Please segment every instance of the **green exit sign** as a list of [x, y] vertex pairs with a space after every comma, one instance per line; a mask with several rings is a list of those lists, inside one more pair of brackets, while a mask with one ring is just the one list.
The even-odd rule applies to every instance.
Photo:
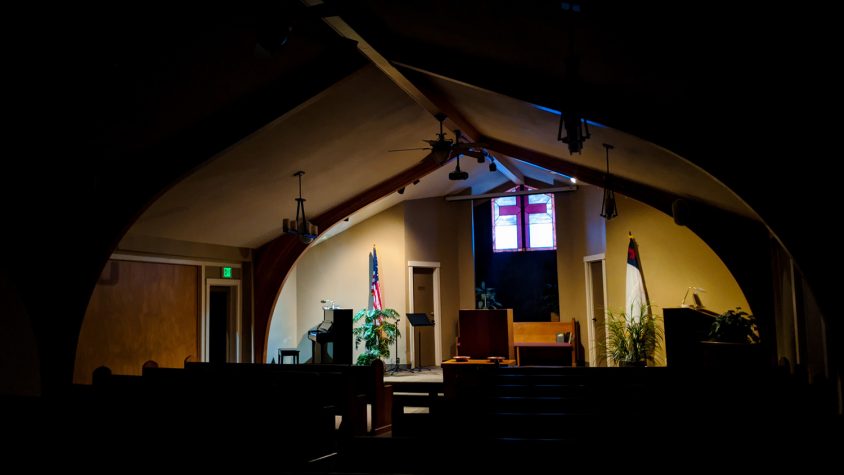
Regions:
[[222, 274], [223, 278], [227, 278], [228, 279], [232, 278], [232, 267], [223, 267], [222, 270]]

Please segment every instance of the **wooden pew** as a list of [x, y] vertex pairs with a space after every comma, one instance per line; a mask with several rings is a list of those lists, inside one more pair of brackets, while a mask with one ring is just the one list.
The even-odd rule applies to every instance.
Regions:
[[[403, 382], [395, 381], [393, 385], [393, 412], [392, 416], [393, 426], [392, 435], [396, 437], [433, 435], [434, 427], [438, 409], [444, 399], [442, 395], [444, 391], [444, 384], [440, 382]], [[426, 408], [428, 413], [417, 411], [406, 413], [404, 408]]]
[[[239, 372], [283, 375], [303, 372], [320, 374], [339, 373], [345, 379], [344, 390], [347, 399], [338, 404], [339, 412], [344, 421], [343, 430], [359, 436], [367, 432], [366, 404], [372, 405], [372, 434], [380, 434], [391, 430], [392, 398], [392, 386], [384, 383], [384, 363], [378, 359], [370, 366], [362, 366], [342, 364], [309, 364], [287, 365], [241, 364], [226, 364], [221, 367], [233, 367]], [[214, 367], [207, 363], [188, 363], [185, 368], [210, 370]]]
[[341, 373], [293, 372], [281, 375], [251, 367], [235, 368], [217, 364], [215, 367], [197, 366], [187, 369], [165, 368], [145, 368], [142, 376], [113, 375], [100, 369], [95, 377], [90, 403], [85, 405], [84, 422], [96, 445], [106, 451], [153, 446], [169, 450], [201, 441], [203, 449], [213, 453], [227, 453], [231, 450], [269, 448], [284, 456], [293, 467], [306, 466], [308, 462], [337, 452], [340, 443], [333, 416], [342, 406], [346, 393], [346, 380]]
[[[574, 321], [569, 322], [513, 322], [513, 344], [517, 367], [521, 365], [525, 353], [532, 352], [555, 353], [563, 351], [569, 351], [571, 355], [571, 366], [576, 366], [576, 349], [577, 341]], [[557, 342], [557, 334], [569, 334], [569, 341], [565, 343]], [[553, 361], [546, 357], [544, 361]]]

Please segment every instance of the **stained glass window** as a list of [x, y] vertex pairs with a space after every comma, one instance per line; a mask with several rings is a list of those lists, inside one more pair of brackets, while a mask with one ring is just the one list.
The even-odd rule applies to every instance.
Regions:
[[[509, 196], [492, 199], [492, 213], [493, 247], [494, 252], [533, 250], [556, 250], [555, 231], [554, 200], [552, 194], [535, 194], [531, 195]], [[520, 190], [531, 190], [536, 189], [522, 186], [513, 188], [507, 191], [512, 192]]]
[[493, 245], [494, 251], [515, 251], [522, 250], [521, 244], [521, 215], [518, 196], [496, 198], [492, 200], [493, 224]]

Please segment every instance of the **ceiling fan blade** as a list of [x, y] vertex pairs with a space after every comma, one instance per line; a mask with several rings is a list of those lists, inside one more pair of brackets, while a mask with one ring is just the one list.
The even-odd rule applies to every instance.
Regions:
[[431, 150], [431, 148], [429, 147], [421, 147], [417, 148], [396, 149], [387, 150], [387, 152], [394, 152], [405, 151], [424, 150]]

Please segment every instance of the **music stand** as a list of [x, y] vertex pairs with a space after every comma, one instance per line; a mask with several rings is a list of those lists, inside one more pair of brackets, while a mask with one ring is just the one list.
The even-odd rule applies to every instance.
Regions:
[[421, 334], [416, 331], [417, 327], [433, 326], [434, 322], [429, 319], [427, 313], [406, 313], [407, 316], [410, 323], [414, 328], [414, 336], [418, 336], [418, 343], [416, 346], [416, 351], [417, 357], [415, 361], [417, 366], [414, 370], [422, 371], [423, 369], [421, 363]]

